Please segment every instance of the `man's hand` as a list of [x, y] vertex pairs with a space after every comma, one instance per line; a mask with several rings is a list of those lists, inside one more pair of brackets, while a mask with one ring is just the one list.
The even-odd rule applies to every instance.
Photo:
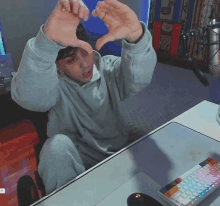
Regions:
[[99, 50], [105, 44], [110, 41], [114, 41], [118, 39], [125, 39], [129, 41], [130, 42], [135, 42], [143, 33], [143, 29], [134, 11], [130, 9], [127, 5], [123, 4], [117, 0], [106, 0], [101, 2], [99, 1], [96, 8], [93, 12], [92, 14], [94, 17], [98, 16], [105, 24], [108, 28], [108, 34], [105, 35], [99, 39], [96, 43], [96, 49]]
[[81, 18], [87, 21], [89, 16], [89, 11], [87, 7], [85, 5], [82, 0], [59, 0], [55, 8], [52, 13], [47, 20], [44, 26], [44, 32], [47, 37], [56, 42], [66, 47], [69, 46], [75, 47], [79, 47], [83, 49], [89, 53], [93, 53], [93, 49], [92, 49], [91, 45], [86, 42], [79, 40], [76, 35], [76, 30], [79, 24]]

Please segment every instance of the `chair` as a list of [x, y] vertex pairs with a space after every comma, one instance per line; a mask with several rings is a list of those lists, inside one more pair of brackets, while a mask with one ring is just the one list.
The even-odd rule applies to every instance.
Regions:
[[[32, 120], [35, 127], [36, 128], [39, 139], [39, 143], [35, 146], [36, 157], [37, 167], [39, 163], [39, 158], [40, 152], [44, 144], [48, 138], [47, 133], [47, 127], [48, 117], [49, 111], [47, 112], [38, 112], [34, 115]], [[35, 178], [36, 186], [40, 195], [40, 199], [41, 198], [45, 196], [46, 196], [45, 187], [41, 178], [39, 174], [37, 169], [34, 173]]]
[[158, 55], [161, 56], [169, 57], [173, 59], [177, 58], [177, 54], [179, 45], [180, 35], [182, 29], [182, 25], [179, 23], [172, 23], [160, 21], [155, 21], [153, 24], [152, 39], [153, 37], [153, 47]]
[[[35, 151], [36, 157], [35, 155], [37, 166], [38, 167], [39, 162], [39, 158], [40, 152], [44, 144], [48, 138], [47, 133], [47, 127], [48, 117], [49, 111], [47, 112], [35, 112], [33, 116], [32, 115], [32, 120], [37, 132], [39, 140], [39, 142], [35, 147]], [[45, 187], [41, 178], [38, 173], [38, 171], [37, 169], [34, 173], [36, 185], [37, 188], [41, 198], [45, 196], [46, 196]]]
[[39, 153], [45, 140], [42, 139], [46, 137], [40, 136], [40, 138], [36, 127], [31, 120], [24, 119], [22, 120], [8, 125], [0, 129], [0, 160], [0, 171], [1, 175], [0, 188], [4, 188], [6, 192], [3, 198], [4, 205], [17, 205], [17, 196], [15, 188], [16, 188], [18, 181], [22, 176], [29, 175], [33, 180], [36, 184], [38, 189], [41, 196], [45, 196], [45, 191], [43, 183], [37, 171], [37, 167], [39, 163]]

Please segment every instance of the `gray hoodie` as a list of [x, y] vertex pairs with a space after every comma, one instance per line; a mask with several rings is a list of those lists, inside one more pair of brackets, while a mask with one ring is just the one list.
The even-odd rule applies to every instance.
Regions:
[[140, 21], [144, 31], [144, 34], [138, 43], [134, 44], [129, 43], [125, 40], [122, 40], [122, 53], [121, 57], [111, 55], [107, 55], [103, 57], [96, 51], [94, 53], [94, 71], [91, 81], [83, 85], [78, 84], [66, 76], [62, 76], [57, 72], [57, 68], [55, 63], [59, 50], [65, 48], [46, 37], [43, 31], [43, 24], [40, 28], [40, 30], [36, 37], [30, 39], [26, 44], [18, 70], [12, 79], [11, 88], [11, 96], [14, 101], [22, 107], [30, 111], [43, 112], [49, 111], [47, 130], [48, 137], [52, 137], [57, 134], [63, 134], [69, 137], [73, 142], [80, 152], [97, 161], [100, 161], [116, 152], [124, 147], [128, 144], [128, 133], [126, 129], [124, 118], [120, 109], [120, 102], [135, 95], [143, 89], [148, 86], [151, 81], [156, 64], [157, 58], [155, 51], [152, 46], [152, 37], [144, 22]]

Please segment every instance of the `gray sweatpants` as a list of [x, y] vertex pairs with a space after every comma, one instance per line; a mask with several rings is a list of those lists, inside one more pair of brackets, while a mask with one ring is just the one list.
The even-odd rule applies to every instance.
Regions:
[[41, 150], [39, 159], [38, 172], [44, 184], [45, 188], [46, 195], [50, 194], [55, 190], [59, 188], [85, 171], [90, 168], [100, 162], [98, 162], [79, 153], [79, 152], [70, 138], [65, 135], [58, 134], [53, 137], [47, 139], [43, 146]]

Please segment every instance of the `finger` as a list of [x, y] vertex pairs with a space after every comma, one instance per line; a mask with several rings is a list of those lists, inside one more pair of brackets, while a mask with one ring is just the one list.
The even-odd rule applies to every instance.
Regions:
[[85, 12], [84, 20], [87, 21], [89, 18], [89, 9], [86, 9]]
[[93, 10], [92, 15], [98, 16], [95, 14], [97, 13], [95, 12], [100, 10], [106, 13], [107, 12], [111, 12], [109, 11], [114, 9], [114, 7], [112, 7], [112, 6], [105, 3], [106, 2], [100, 2], [100, 0], [97, 4], [96, 8]]
[[110, 12], [106, 9], [101, 9], [97, 8], [97, 9], [93, 11], [92, 15], [95, 17], [97, 16], [101, 19], [103, 20], [106, 14], [106, 13]]
[[89, 10], [85, 4], [84, 5], [83, 1], [79, 0], [71, 0], [73, 6], [73, 10], [74, 14], [78, 15], [78, 17], [85, 20], [86, 21], [88, 20], [89, 16]]
[[117, 0], [105, 0], [105, 3], [109, 5], [110, 5], [116, 9], [122, 9], [124, 12], [124, 10], [127, 5], [122, 3]]
[[97, 10], [93, 10], [92, 12], [92, 16], [95, 17], [97, 16], [96, 11]]
[[69, 1], [67, 0], [63, 0], [63, 4], [66, 9], [66, 10], [70, 12], [71, 10], [71, 6]]
[[80, 2], [77, 0], [69, 0], [71, 5], [71, 8], [74, 14], [78, 14], [79, 9], [80, 5]]
[[108, 10], [112, 9], [115, 9], [115, 7], [109, 4], [106, 4], [105, 1], [101, 1], [103, 2], [99, 1], [97, 4], [97, 5], [96, 9], [98, 7], [102, 9], [110, 9]]
[[111, 34], [107, 34], [97, 40], [96, 45], [95, 46], [98, 51], [108, 42], [113, 41], [115, 40], [114, 36], [110, 35]]
[[[80, 6], [79, 11], [80, 15], [79, 13], [80, 17], [80, 18], [84, 18], [85, 21], [87, 21], [89, 17], [89, 12], [90, 14], [88, 7], [82, 2], [84, 1], [80, 1]], [[81, 13], [82, 11], [82, 15]]]
[[63, 0], [59, 0], [58, 5], [57, 3], [57, 8], [55, 9], [61, 10], [65, 9], [67, 11], [71, 11], [71, 9], [69, 1]]
[[85, 8], [81, 6], [80, 6], [78, 15], [79, 17], [79, 18], [83, 19], [85, 16]]
[[122, 3], [117, 0], [105, 0], [105, 3], [114, 7], [115, 8], [119, 8], [120, 7]]
[[102, 8], [98, 7], [94, 10], [92, 10], [96, 12], [99, 11], [106, 13], [110, 12], [110, 9], [106, 8]]

